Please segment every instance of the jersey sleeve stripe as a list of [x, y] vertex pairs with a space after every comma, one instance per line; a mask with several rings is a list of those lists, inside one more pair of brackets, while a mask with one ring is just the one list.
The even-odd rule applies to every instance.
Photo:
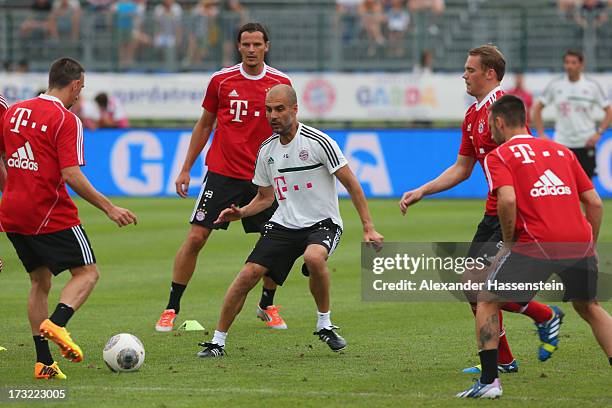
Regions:
[[484, 161], [484, 167], [488, 184], [489, 188], [489, 192], [493, 193], [493, 184], [491, 175], [490, 171], [488, 167], [488, 161], [489, 155], [486, 155]]
[[77, 126], [77, 141], [76, 139], [77, 147], [77, 155], [78, 163], [79, 165], [83, 165], [85, 164], [84, 157], [84, 145], [83, 128], [81, 120], [75, 115], [75, 118]]
[[336, 167], [339, 163], [338, 159], [337, 158], [334, 153], [330, 153], [330, 148], [327, 146], [325, 144], [322, 140], [316, 137], [305, 134], [305, 138], [306, 137], [315, 141], [319, 143], [322, 148], [325, 152], [332, 167]]
[[0, 97], [0, 105], [2, 105], [6, 111], [7, 108], [8, 109], [9, 106], [7, 101], [1, 94]]
[[302, 131], [306, 137], [318, 141], [325, 151], [332, 166], [332, 167], [336, 167], [340, 162], [330, 142], [323, 136], [319, 135], [303, 126]]

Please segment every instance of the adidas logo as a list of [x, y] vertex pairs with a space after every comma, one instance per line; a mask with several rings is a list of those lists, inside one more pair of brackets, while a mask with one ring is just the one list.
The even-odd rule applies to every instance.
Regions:
[[544, 173], [534, 185], [530, 192], [531, 196], [534, 197], [554, 196], [563, 195], [570, 195], [571, 191], [570, 187], [566, 186], [562, 180], [554, 173], [549, 169], [544, 172]]
[[17, 149], [17, 151], [13, 153], [7, 162], [8, 167], [34, 171], [38, 171], [38, 163], [34, 161], [34, 156], [29, 142], [26, 142], [23, 146]]
[[239, 95], [235, 89], [233, 89], [229, 94], [228, 96], [231, 97], [239, 97]]
[[274, 164], [274, 159], [270, 156], [267, 162], [267, 164], [271, 165]]

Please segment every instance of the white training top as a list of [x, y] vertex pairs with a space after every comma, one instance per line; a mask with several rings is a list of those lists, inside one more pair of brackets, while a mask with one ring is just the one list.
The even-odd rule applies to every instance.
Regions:
[[601, 86], [596, 82], [582, 75], [578, 81], [572, 83], [565, 75], [550, 82], [539, 99], [545, 105], [554, 105], [556, 110], [555, 141], [568, 147], [573, 148], [585, 147], [586, 141], [595, 134], [596, 129], [595, 122], [592, 116], [593, 108], [597, 107], [604, 109], [610, 104]]
[[339, 211], [335, 177], [333, 173], [348, 163], [335, 141], [323, 132], [300, 123], [295, 136], [287, 145], [281, 144], [279, 134], [274, 134], [261, 144], [257, 159], [253, 183], [261, 187], [273, 186], [279, 206], [270, 220], [290, 229], [300, 229], [309, 227], [318, 222], [330, 218], [337, 226], [343, 226]]

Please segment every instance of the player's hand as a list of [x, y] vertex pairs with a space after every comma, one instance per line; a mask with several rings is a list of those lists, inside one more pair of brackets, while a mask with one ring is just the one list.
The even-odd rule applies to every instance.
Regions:
[[188, 195], [188, 190], [190, 183], [190, 175], [188, 171], [181, 171], [178, 176], [175, 182], [176, 191], [179, 196], [185, 199]]
[[384, 240], [384, 236], [377, 232], [375, 229], [372, 228], [364, 231], [363, 239], [367, 244], [372, 246], [378, 253], [382, 249], [382, 245]]
[[120, 207], [114, 206], [107, 212], [107, 216], [113, 221], [120, 227], [126, 226], [130, 224], [137, 225], [137, 218], [130, 210]]
[[593, 147], [597, 144], [601, 137], [601, 136], [598, 132], [588, 139], [585, 145], [587, 147]]
[[242, 218], [242, 212], [241, 208], [237, 207], [236, 205], [232, 204], [230, 208], [227, 208], [220, 213], [217, 219], [214, 223], [216, 224], [221, 223], [227, 222], [236, 221]]
[[400, 211], [402, 212], [402, 215], [405, 215], [407, 210], [409, 206], [414, 204], [421, 200], [424, 194], [418, 189], [412, 190], [404, 193], [401, 198], [399, 202]]

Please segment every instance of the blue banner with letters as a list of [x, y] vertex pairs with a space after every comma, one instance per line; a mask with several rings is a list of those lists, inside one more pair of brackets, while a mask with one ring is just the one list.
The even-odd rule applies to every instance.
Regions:
[[[455, 162], [461, 138], [459, 130], [429, 130], [405, 129], [401, 130], [369, 130], [349, 131], [331, 130], [326, 132], [338, 142], [368, 197], [399, 197], [403, 192], [414, 188], [434, 178]], [[113, 196], [172, 196], [176, 195], [174, 182], [182, 166], [191, 135], [191, 130], [130, 129], [126, 130], [98, 130], [85, 133], [85, 156], [87, 164], [83, 170], [91, 181], [102, 193]], [[596, 188], [603, 197], [612, 197], [612, 132], [607, 132], [599, 143], [597, 156], [599, 177], [595, 180]], [[477, 165], [469, 179], [452, 189], [436, 196], [443, 198], [485, 198], [487, 189], [485, 178], [481, 167]], [[196, 195], [206, 172], [203, 157], [209, 147], [210, 142], [191, 170], [190, 194]], [[340, 188], [341, 195], [347, 193]]]

